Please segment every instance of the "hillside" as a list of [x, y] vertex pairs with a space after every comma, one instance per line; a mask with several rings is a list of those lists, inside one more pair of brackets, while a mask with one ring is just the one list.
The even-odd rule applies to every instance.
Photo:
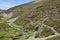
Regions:
[[4, 11], [6, 11], [1, 9], [0, 8], [0, 13]]
[[60, 40], [60, 0], [44, 0], [38, 1], [39, 0], [28, 3], [17, 6], [9, 9], [4, 12], [7, 14], [3, 14], [3, 18], [1, 15], [0, 22], [0, 40]]

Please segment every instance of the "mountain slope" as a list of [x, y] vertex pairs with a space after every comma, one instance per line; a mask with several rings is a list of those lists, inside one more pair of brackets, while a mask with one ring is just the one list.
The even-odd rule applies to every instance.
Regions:
[[1, 9], [0, 8], [0, 12], [6, 11]]
[[[12, 18], [19, 16], [19, 18], [14, 22], [15, 24], [12, 25], [15, 25], [16, 27], [17, 25], [20, 25], [18, 28], [20, 28], [20, 26], [24, 26], [22, 27], [24, 29], [24, 33], [26, 32], [27, 34], [25, 34], [22, 36], [23, 38], [20, 38], [21, 37], [21, 34], [20, 37], [17, 38], [17, 39], [21, 39], [22, 40], [24, 39], [24, 40], [27, 39], [27, 40], [31, 40], [31, 39], [34, 40], [35, 38], [36, 40], [39, 39], [39, 40], [60, 40], [60, 0], [42, 0], [37, 2], [35, 1], [26, 4], [21, 5], [11, 8], [5, 11], [8, 14], [12, 12], [13, 14]], [[32, 36], [33, 33], [35, 34]], [[17, 24], [16, 26], [15, 24]], [[26, 36], [26, 35], [28, 35]], [[31, 34], [32, 33], [32, 34]], [[17, 35], [17, 34], [16, 34]], [[30, 37], [31, 36], [31, 37]], [[55, 36], [55, 37], [54, 37]], [[27, 37], [27, 38], [26, 38]]]
[[[60, 20], [59, 18], [60, 16], [59, 15], [60, 15], [59, 9], [60, 10], [59, 7], [60, 6], [59, 4], [60, 1], [58, 0], [55, 1], [54, 0], [47, 0], [40, 3], [39, 1], [38, 3], [34, 3], [34, 2], [20, 6], [19, 6], [15, 8], [10, 9], [8, 11], [11, 10], [11, 12], [13, 12], [14, 13], [14, 16], [17, 16], [17, 15], [22, 17], [18, 18], [23, 21], [22, 21], [19, 22], [24, 23], [23, 20], [27, 20], [24, 22], [32, 20], [33, 21], [41, 19], [45, 15], [52, 19], [51, 20], [58, 21], [59, 22]], [[45, 19], [43, 18], [42, 20]], [[22, 10], [22, 13], [21, 13]], [[29, 9], [29, 8], [31, 8]], [[12, 9], [14, 9], [12, 10]], [[35, 16], [37, 16], [35, 17]], [[40, 17], [40, 16], [42, 16]], [[31, 6], [31, 7], [30, 7]], [[55, 12], [55, 13], [54, 12]], [[25, 24], [26, 24], [26, 23]]]

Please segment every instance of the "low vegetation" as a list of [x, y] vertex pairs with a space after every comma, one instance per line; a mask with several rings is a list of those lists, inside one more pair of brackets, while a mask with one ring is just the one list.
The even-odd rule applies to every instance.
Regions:
[[14, 7], [7, 10], [3, 12], [2, 13], [0, 16], [0, 40], [60, 40], [60, 0], [44, 0], [46, 1], [42, 0], [40, 2], [40, 0], [39, 1], [35, 3], [35, 1], [25, 4]]

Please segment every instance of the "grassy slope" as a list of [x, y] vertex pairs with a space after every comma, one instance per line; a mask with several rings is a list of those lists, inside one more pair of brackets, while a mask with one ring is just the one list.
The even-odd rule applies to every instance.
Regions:
[[[25, 27], [24, 27], [26, 30], [34, 30], [35, 26], [38, 25], [35, 22], [39, 21], [40, 22], [40, 21], [43, 21], [44, 19], [46, 19], [46, 16], [48, 16], [49, 19], [46, 20], [44, 21], [44, 24], [51, 26], [51, 27], [54, 27], [56, 31], [57, 30], [60, 33], [59, 29], [60, 30], [60, 0], [46, 0], [46, 1], [42, 1], [43, 2], [33, 3], [33, 2], [31, 3], [20, 5], [16, 7], [13, 7], [13, 8], [9, 9], [6, 11], [7, 13], [13, 12], [14, 15], [13, 15], [13, 17], [16, 17], [16, 16], [22, 16], [15, 22], [17, 24]], [[39, 34], [40, 36], [39, 37], [41, 37], [41, 36], [44, 37], [45, 36], [51, 35], [54, 34], [51, 30], [47, 29], [47, 30], [44, 28], [44, 31], [42, 32], [42, 34]], [[33, 23], [31, 23], [31, 20]], [[54, 40], [54, 39], [51, 39], [51, 40]], [[56, 40], [59, 40], [59, 39], [56, 39]], [[46, 30], [46, 31], [45, 30]], [[51, 32], [52, 32], [52, 33]], [[37, 36], [38, 37], [38, 36]]]

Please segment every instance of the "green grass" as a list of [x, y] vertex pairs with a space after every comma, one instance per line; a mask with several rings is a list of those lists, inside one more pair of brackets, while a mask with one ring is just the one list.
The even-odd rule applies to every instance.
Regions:
[[17, 29], [12, 28], [6, 24], [0, 24], [0, 38], [1, 36], [2, 40], [5, 40], [3, 38], [7, 37], [7, 39], [10, 40], [8, 38], [12, 38], [12, 39], [20, 35], [21, 35], [21, 31], [15, 30]]
[[21, 40], [26, 40], [33, 35], [33, 31], [28, 31], [26, 34]]

